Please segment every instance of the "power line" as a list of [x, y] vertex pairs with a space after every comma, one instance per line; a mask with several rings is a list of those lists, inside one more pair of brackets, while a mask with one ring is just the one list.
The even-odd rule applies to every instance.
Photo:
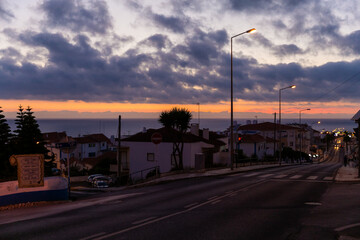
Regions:
[[312, 100], [314, 102], [324, 97], [329, 95], [330, 93], [335, 91], [337, 89], [344, 85], [346, 83], [354, 79], [359, 75], [360, 75], [360, 71], [359, 71], [343, 81], [335, 87], [332, 89], [328, 91], [316, 98]]

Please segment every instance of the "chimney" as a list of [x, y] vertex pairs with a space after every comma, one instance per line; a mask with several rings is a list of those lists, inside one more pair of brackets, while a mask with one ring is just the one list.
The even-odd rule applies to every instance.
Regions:
[[247, 120], [246, 123], [248, 125], [252, 124], [251, 123], [251, 120]]
[[207, 140], [209, 140], [209, 129], [208, 128], [204, 128], [203, 131], [203, 136], [202, 137]]
[[199, 124], [197, 123], [192, 123], [191, 126], [190, 130], [191, 134], [198, 136], [199, 136]]

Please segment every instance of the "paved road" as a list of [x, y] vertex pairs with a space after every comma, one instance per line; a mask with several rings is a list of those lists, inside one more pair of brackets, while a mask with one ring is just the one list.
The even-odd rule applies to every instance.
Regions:
[[[89, 204], [85, 204], [80, 208], [71, 208], [71, 211], [60, 211], [55, 215], [45, 216], [29, 220], [0, 225], [0, 239], [120, 239], [297, 239], [302, 233], [303, 220], [310, 216], [313, 209], [321, 204], [323, 195], [334, 185], [333, 180], [336, 171], [340, 165], [334, 161], [322, 164], [308, 164], [248, 172], [225, 176], [189, 179], [115, 193], [105, 193], [88, 200]], [[131, 194], [124, 198], [124, 194]]]

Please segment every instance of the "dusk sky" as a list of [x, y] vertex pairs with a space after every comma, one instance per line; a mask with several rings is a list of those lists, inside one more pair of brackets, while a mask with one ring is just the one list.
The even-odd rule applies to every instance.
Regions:
[[278, 111], [279, 89], [294, 84], [296, 88], [282, 91], [282, 111], [285, 118], [297, 118], [301, 109], [312, 108], [303, 113], [304, 118], [350, 118], [360, 109], [360, 15], [359, 2], [354, 0], [170, 0], [124, 0], [90, 1], [48, 0], [44, 1], [16, 0], [0, 0], [0, 105], [8, 118], [14, 117], [19, 105], [32, 106], [37, 118], [86, 117], [101, 117], [112, 118], [120, 114], [125, 117], [157, 117], [160, 112], [175, 106], [185, 107], [196, 113], [200, 102], [202, 117], [230, 117], [230, 37], [255, 27], [257, 33], [240, 35], [233, 41], [234, 71], [234, 118], [262, 117], [271, 118], [273, 113]]

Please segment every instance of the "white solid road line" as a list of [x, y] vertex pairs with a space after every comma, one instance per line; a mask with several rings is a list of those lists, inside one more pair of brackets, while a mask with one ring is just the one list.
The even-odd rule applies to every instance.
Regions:
[[221, 202], [221, 200], [217, 200], [213, 202], [212, 201], [211, 205], [217, 204], [217, 203]]
[[194, 202], [196, 203], [189, 204], [184, 207], [185, 208], [190, 208], [194, 206], [200, 204], [198, 202]]
[[147, 222], [156, 218], [157, 217], [151, 217], [137, 221], [136, 221], [131, 224], [136, 225]]
[[352, 224], [336, 228], [335, 231], [339, 232], [347, 229], [360, 226], [360, 223], [354, 223], [356, 224]]
[[220, 196], [214, 196], [207, 199], [208, 200], [212, 200], [218, 198]]
[[81, 240], [88, 240], [93, 238], [98, 237], [102, 235], [106, 234], [106, 232], [100, 232], [102, 233], [98, 233], [84, 238], [78, 239]]

